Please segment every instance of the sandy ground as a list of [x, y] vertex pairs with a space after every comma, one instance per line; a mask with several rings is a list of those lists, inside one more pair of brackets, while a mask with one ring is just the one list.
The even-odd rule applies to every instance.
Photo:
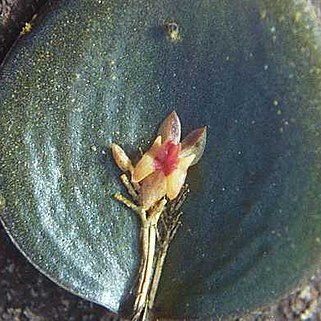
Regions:
[[[70, 294], [56, 285], [41, 274], [32, 266], [26, 260], [17, 250], [6, 235], [2, 227], [0, 225], [0, 321], [113, 321], [120, 320], [101, 307]], [[265, 321], [269, 320], [284, 321], [290, 320], [321, 321], [321, 271], [306, 284], [295, 291], [290, 295], [275, 304], [256, 311], [238, 319], [231, 318], [235, 321]], [[12, 44], [25, 22], [30, 20], [35, 12], [46, 1], [42, 0], [0, 0], [0, 62]], [[318, 4], [321, 0], [315, 0]]]

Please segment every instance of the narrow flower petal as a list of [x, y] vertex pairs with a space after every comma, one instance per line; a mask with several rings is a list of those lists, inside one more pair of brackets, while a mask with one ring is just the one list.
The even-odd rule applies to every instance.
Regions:
[[133, 167], [131, 161], [123, 149], [118, 145], [114, 143], [111, 146], [113, 157], [117, 165], [122, 171], [127, 172], [127, 171], [131, 172], [133, 171]]
[[134, 169], [132, 177], [132, 182], [135, 183], [142, 181], [146, 177], [154, 172], [154, 166], [153, 157], [147, 153], [145, 153]]
[[204, 151], [206, 142], [206, 138], [207, 134], [206, 127], [204, 127], [195, 130], [185, 137], [181, 144], [182, 149], [181, 150], [180, 157], [186, 157], [193, 154], [195, 155], [195, 157], [191, 165], [190, 166], [194, 165], [198, 162], [202, 155]]
[[169, 199], [171, 200], [175, 199], [178, 195], [185, 181], [188, 167], [191, 165], [195, 157], [195, 155], [190, 155], [190, 156], [182, 158], [179, 159], [179, 163], [176, 169], [166, 178], [167, 182], [167, 191], [166, 193]]
[[150, 149], [148, 151], [149, 154], [154, 157], [154, 156], [158, 151], [162, 143], [162, 139], [160, 135], [158, 135]]
[[155, 172], [144, 179], [141, 184], [141, 188], [140, 192], [141, 202], [142, 207], [146, 210], [150, 208], [152, 206], [163, 197], [165, 196], [166, 192], [166, 178], [164, 174], [160, 171]]
[[177, 114], [174, 110], [172, 113], [168, 115], [166, 119], [164, 120], [159, 129], [158, 133], [162, 138], [162, 142], [165, 142], [166, 140], [170, 140], [178, 144], [181, 138], [181, 124]]
[[154, 162], [154, 154], [158, 152], [157, 151], [161, 145], [161, 136], [158, 136], [154, 142], [152, 146], [142, 157], [136, 166], [133, 171], [132, 178], [132, 182], [137, 183], [135, 182], [139, 182], [149, 175], [153, 173], [155, 171]]

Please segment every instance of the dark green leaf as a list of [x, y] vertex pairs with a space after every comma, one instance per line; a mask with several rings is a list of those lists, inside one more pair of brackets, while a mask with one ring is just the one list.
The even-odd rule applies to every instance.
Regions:
[[[6, 206], [1, 218], [13, 240], [30, 261], [52, 279], [69, 290], [117, 311], [134, 285], [139, 263], [139, 225], [133, 213], [114, 201], [112, 195], [120, 190], [119, 171], [112, 160], [109, 146], [113, 141], [138, 158], [137, 147], [146, 148], [155, 137], [158, 126], [172, 110], [176, 110], [182, 122], [183, 137], [193, 129], [208, 125], [207, 145], [202, 160], [189, 171], [190, 195], [186, 204], [183, 223], [171, 247], [157, 298], [157, 313], [164, 317], [206, 317], [241, 311], [265, 303], [282, 295], [318, 265], [321, 251], [320, 180], [321, 92], [320, 29], [311, 5], [299, 0], [195, 1], [99, 1], [80, 0], [76, 1], [61, 1], [40, 25], [18, 42], [4, 64], [0, 82], [0, 108], [1, 184]], [[163, 25], [171, 19], [179, 26], [179, 39], [171, 42]]]

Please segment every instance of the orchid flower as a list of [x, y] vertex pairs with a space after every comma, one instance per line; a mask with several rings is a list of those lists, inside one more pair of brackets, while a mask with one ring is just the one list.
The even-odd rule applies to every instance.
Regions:
[[201, 128], [193, 131], [180, 143], [181, 135], [181, 126], [180, 121], [175, 111], [167, 117], [160, 127], [157, 137], [151, 147], [142, 157], [138, 163], [133, 169], [132, 174], [132, 183], [140, 183], [140, 189], [139, 194], [142, 207], [147, 210], [166, 195], [171, 200], [175, 199], [178, 195], [185, 181], [188, 168], [197, 163], [204, 151], [206, 139], [206, 127]]

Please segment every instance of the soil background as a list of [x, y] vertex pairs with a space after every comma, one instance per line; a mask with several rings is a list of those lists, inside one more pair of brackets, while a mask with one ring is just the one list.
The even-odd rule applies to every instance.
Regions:
[[[31, 265], [14, 246], [0, 224], [0, 321], [121, 321], [118, 317], [99, 306], [75, 296], [62, 289], [44, 276]], [[228, 321], [321, 321], [321, 270], [307, 282], [292, 293], [275, 304], [250, 313], [240, 318], [232, 318]], [[45, 4], [46, 0], [0, 0], [0, 64], [22, 29], [26, 22], [30, 21], [36, 12]], [[321, 9], [321, 0], [315, 0], [311, 2]]]

